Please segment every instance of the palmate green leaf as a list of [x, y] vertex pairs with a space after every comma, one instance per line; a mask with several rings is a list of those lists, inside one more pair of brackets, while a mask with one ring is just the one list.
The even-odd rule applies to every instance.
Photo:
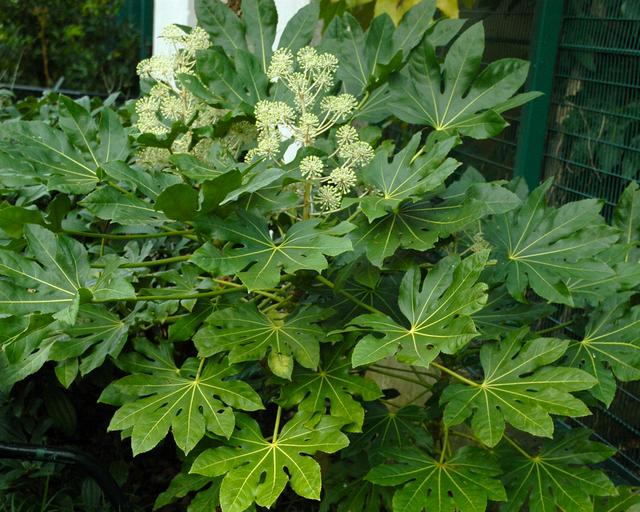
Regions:
[[220, 46], [230, 53], [236, 50], [247, 50], [245, 38], [245, 27], [244, 23], [229, 7], [219, 0], [195, 0], [195, 11], [198, 22], [209, 34], [211, 40], [214, 45]]
[[328, 266], [325, 256], [335, 256], [352, 249], [350, 240], [342, 236], [353, 227], [347, 223], [342, 223], [333, 228], [319, 229], [320, 220], [309, 220], [295, 223], [282, 237], [273, 239], [269, 232], [267, 222], [262, 218], [250, 213], [240, 212], [227, 219], [212, 219], [208, 225], [215, 239], [231, 243], [220, 249], [209, 243], [203, 245], [193, 254], [192, 261], [207, 272], [218, 275], [236, 275], [249, 290], [272, 288], [280, 281], [281, 269], [290, 274], [303, 269], [321, 271]]
[[115, 222], [123, 225], [158, 224], [163, 222], [167, 219], [162, 212], [156, 211], [153, 205], [134, 196], [125, 195], [114, 188], [110, 186], [103, 186], [93, 192], [80, 201], [81, 205], [98, 218]]
[[21, 121], [13, 123], [6, 123], [3, 127], [5, 137], [15, 141], [19, 146], [13, 150], [19, 151], [25, 160], [31, 164], [41, 175], [49, 190], [57, 190], [62, 192], [82, 194], [91, 191], [97, 184], [99, 180], [97, 176], [95, 163], [87, 156], [73, 146], [63, 132], [41, 121]]
[[593, 512], [592, 496], [610, 496], [616, 493], [615, 487], [603, 471], [588, 468], [588, 464], [601, 462], [609, 458], [616, 451], [603, 444], [589, 441], [590, 432], [586, 430], [578, 430], [574, 429], [543, 445], [539, 452], [527, 457], [510, 447], [500, 453], [500, 460], [506, 474], [504, 478], [507, 489], [508, 500], [500, 509], [505, 512], [519, 512], [525, 509], [531, 512], [553, 512], [560, 510], [575, 512]]
[[360, 454], [365, 454], [372, 463], [381, 463], [384, 458], [384, 453], [403, 448], [415, 448], [432, 449], [433, 441], [429, 432], [425, 427], [425, 423], [429, 418], [428, 410], [423, 407], [410, 405], [393, 411], [380, 402], [374, 402], [366, 405], [366, 413], [362, 433], [352, 437], [350, 446], [345, 449], [344, 456], [352, 460], [360, 458]]
[[620, 197], [618, 204], [614, 212], [613, 225], [621, 231], [620, 242], [625, 245], [625, 249], [624, 262], [638, 262], [640, 259], [640, 187], [637, 182], [631, 181]]
[[246, 34], [249, 50], [258, 57], [259, 63], [263, 72], [266, 73], [271, 59], [272, 49], [275, 37], [278, 17], [275, 5], [273, 0], [242, 0], [242, 8], [243, 18], [248, 30]]
[[319, 13], [320, 9], [319, 2], [314, 1], [300, 8], [289, 21], [283, 31], [279, 41], [279, 48], [287, 48], [294, 52], [309, 44], [313, 37], [319, 20]]
[[[428, 37], [423, 39], [420, 45], [414, 49], [404, 69], [391, 80], [388, 110], [405, 122], [430, 126], [437, 130], [469, 136], [475, 138], [485, 138], [497, 135], [507, 124], [500, 113], [528, 101], [539, 94], [530, 93], [513, 96], [525, 81], [528, 71], [528, 62], [517, 59], [502, 59], [491, 63], [480, 73], [480, 69], [484, 45], [484, 30], [481, 23], [477, 23], [460, 35], [447, 52], [443, 66], [439, 64], [433, 44]], [[444, 89], [440, 86], [444, 81]]]
[[507, 214], [488, 219], [483, 226], [484, 235], [494, 248], [492, 254], [497, 260], [496, 275], [499, 280], [506, 279], [507, 288], [513, 297], [524, 303], [528, 285], [540, 296], [551, 302], [573, 305], [573, 301], [565, 283], [570, 278], [606, 279], [614, 274], [609, 266], [598, 260], [596, 256], [616, 241], [618, 237], [614, 230], [607, 226], [599, 213], [601, 206], [599, 200], [589, 199], [566, 204], [556, 209], [545, 205], [545, 195], [553, 183], [549, 180], [533, 191], [522, 207]]
[[571, 340], [566, 357], [567, 364], [573, 367], [580, 368], [593, 376], [597, 381], [596, 385], [589, 390], [592, 395], [608, 407], [613, 400], [617, 387], [616, 380], [626, 382], [640, 379], [640, 306], [631, 304], [632, 293], [617, 294], [608, 299], [596, 310], [589, 314], [589, 319], [581, 339], [576, 341]]
[[0, 313], [21, 315], [33, 312], [55, 313], [58, 318], [73, 323], [81, 297], [81, 292], [89, 275], [89, 263], [85, 249], [81, 244], [67, 237], [56, 235], [41, 226], [29, 224], [23, 229], [30, 253], [29, 257], [7, 250], [0, 250]]
[[134, 318], [133, 313], [122, 319], [102, 306], [98, 305], [85, 304], [80, 306], [77, 319], [74, 325], [63, 329], [64, 336], [57, 340], [50, 353], [48, 358], [55, 361], [63, 361], [81, 357], [79, 368], [82, 375], [86, 375], [103, 364], [107, 357], [115, 358], [119, 355], [127, 340], [129, 328]]
[[450, 512], [484, 512], [487, 508], [487, 500], [504, 501], [506, 497], [505, 491], [499, 479], [501, 471], [496, 461], [487, 452], [475, 447], [466, 446], [461, 448], [450, 459], [440, 462], [416, 449], [404, 449], [385, 452], [386, 456], [395, 462], [375, 467], [367, 474], [366, 479], [379, 485], [388, 486], [396, 486], [406, 484], [393, 495], [393, 512], [418, 512], [427, 511]]
[[361, 404], [352, 397], [360, 397], [367, 402], [383, 396], [376, 382], [368, 378], [350, 373], [351, 363], [341, 352], [337, 347], [331, 347], [325, 350], [323, 359], [326, 363], [321, 363], [317, 370], [297, 369], [293, 371], [292, 382], [281, 389], [278, 404], [287, 409], [297, 406], [298, 410], [308, 413], [320, 412], [325, 414], [328, 402], [329, 415], [344, 419], [345, 424], [344, 429], [351, 432], [361, 432], [364, 416], [364, 410]]
[[422, 281], [419, 269], [413, 268], [406, 273], [400, 286], [398, 304], [409, 325], [401, 325], [386, 315], [376, 314], [365, 314], [354, 319], [350, 324], [372, 332], [360, 340], [353, 350], [352, 361], [354, 367], [372, 363], [394, 355], [402, 362], [427, 367], [441, 352], [453, 354], [478, 334], [470, 315], [482, 308], [487, 299], [486, 284], [476, 282], [487, 261], [488, 252], [484, 251], [461, 260], [458, 256], [448, 256], [439, 261]]
[[634, 290], [640, 280], [640, 266], [638, 262], [624, 261], [627, 250], [623, 245], [617, 244], [604, 252], [599, 254], [598, 258], [611, 266], [613, 274], [608, 277], [592, 280], [588, 279], [570, 278], [565, 282], [575, 307], [582, 308], [599, 306], [602, 302], [618, 293]]
[[640, 493], [637, 488], [622, 486], [617, 488], [618, 495], [614, 497], [599, 497], [595, 499], [594, 508], [594, 512], [640, 512]]
[[192, 473], [215, 477], [225, 475], [220, 490], [220, 501], [223, 512], [243, 512], [254, 502], [263, 507], [271, 507], [283, 491], [288, 482], [295, 493], [305, 498], [319, 500], [321, 488], [321, 476], [320, 465], [310, 456], [318, 452], [333, 453], [348, 445], [348, 439], [340, 430], [342, 423], [340, 419], [326, 416], [312, 422], [308, 415], [298, 414], [288, 421], [276, 439], [269, 441], [264, 438], [257, 423], [246, 416], [238, 414], [236, 431], [222, 447], [207, 450], [197, 457], [191, 469]]
[[327, 312], [316, 307], [306, 308], [286, 317], [276, 313], [269, 315], [262, 314], [252, 302], [215, 311], [207, 319], [204, 326], [196, 334], [193, 339], [201, 357], [228, 351], [231, 363], [261, 359], [269, 352], [268, 364], [274, 374], [282, 378], [291, 379], [294, 359], [305, 368], [316, 369], [319, 362], [319, 343], [325, 340], [326, 334], [316, 323], [325, 319]]
[[158, 495], [154, 503], [153, 510], [158, 510], [179, 500], [193, 493], [196, 493], [186, 510], [188, 512], [210, 512], [212, 508], [217, 506], [219, 502], [219, 490], [221, 482], [220, 478], [213, 479], [203, 476], [180, 472], [171, 481], [167, 489]]
[[406, 201], [399, 205], [396, 210], [370, 222], [363, 218], [355, 219], [356, 229], [350, 233], [355, 257], [365, 253], [370, 262], [378, 267], [382, 267], [385, 259], [395, 254], [398, 248], [425, 251], [433, 247], [437, 240], [464, 229], [473, 224], [487, 215], [511, 210], [519, 205], [518, 197], [497, 183], [468, 182], [463, 184], [456, 182], [435, 199], [428, 199], [414, 203]]
[[233, 408], [251, 411], [263, 408], [260, 398], [248, 384], [238, 380], [224, 380], [238, 372], [225, 361], [217, 362], [211, 360], [188, 358], [180, 368], [175, 364], [171, 344], [166, 343], [157, 346], [147, 341], [138, 341], [135, 346], [140, 355], [134, 355], [132, 362], [121, 363], [123, 368], [134, 373], [109, 384], [99, 400], [107, 401], [110, 394], [116, 392], [126, 398], [114, 415], [109, 425], [108, 430], [123, 430], [131, 428], [132, 448], [134, 455], [150, 450], [166, 437], [170, 429], [177, 445], [186, 453], [193, 449], [207, 431], [226, 437], [231, 436], [235, 423]]
[[507, 336], [506, 340], [493, 344], [484, 344], [479, 352], [484, 375], [482, 382], [469, 381], [462, 384], [450, 384], [443, 392], [440, 401], [445, 406], [444, 421], [447, 426], [456, 426], [472, 415], [471, 426], [476, 437], [490, 448], [498, 444], [503, 435], [506, 422], [518, 429], [538, 436], [551, 437], [555, 428], [550, 414], [578, 417], [590, 414], [589, 410], [583, 402], [570, 393], [592, 387], [597, 381], [583, 370], [550, 365], [562, 357], [568, 346], [568, 342], [552, 338], [540, 338], [524, 342], [528, 330], [523, 329]]
[[101, 166], [105, 173], [117, 183], [130, 190], [155, 201], [162, 192], [167, 188], [181, 182], [180, 178], [172, 173], [164, 172], [156, 172], [136, 166], [131, 166], [122, 161], [113, 161], [104, 164]]
[[364, 197], [360, 202], [360, 206], [370, 222], [397, 208], [402, 201], [410, 198], [414, 199], [419, 198], [443, 185], [445, 179], [451, 175], [460, 164], [447, 156], [457, 141], [457, 137], [449, 137], [439, 141], [434, 137], [430, 137], [424, 147], [420, 150], [423, 154], [416, 152], [421, 141], [421, 134], [416, 134], [404, 148], [394, 157], [392, 162], [387, 161], [387, 152], [383, 149], [379, 149], [371, 163], [360, 172], [362, 182], [376, 189], [376, 194]]

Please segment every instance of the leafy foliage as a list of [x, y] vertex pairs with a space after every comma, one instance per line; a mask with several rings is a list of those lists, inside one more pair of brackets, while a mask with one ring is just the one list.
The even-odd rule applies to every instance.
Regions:
[[[557, 207], [547, 202], [548, 181], [529, 195], [521, 182], [488, 182], [475, 169], [461, 169], [451, 152], [469, 137], [493, 137], [506, 125], [501, 113], [533, 96], [515, 95], [527, 76], [527, 63], [509, 59], [483, 66], [483, 29], [475, 24], [456, 38], [463, 22], [434, 18], [435, 1], [414, 2], [404, 17], [377, 16], [365, 30], [350, 14], [337, 13], [322, 34], [317, 3], [310, 3], [289, 22], [274, 52], [277, 17], [272, 0], [244, 0], [241, 17], [219, 0], [197, 0], [198, 28], [168, 27], [162, 35], [175, 46], [175, 54], [140, 62], [143, 97], [125, 105], [52, 95], [8, 112], [0, 137], [0, 388], [14, 401], [24, 385], [43, 382], [62, 396], [93, 392], [85, 415], [92, 428], [119, 432], [106, 452], [129, 450], [151, 462], [156, 476], [169, 487], [145, 502], [191, 510], [315, 510], [308, 500], [320, 500], [319, 510], [467, 511], [619, 508], [634, 495], [616, 489], [601, 471], [590, 468], [612, 454], [581, 431], [557, 434], [553, 419], [587, 416], [595, 403], [610, 405], [618, 384], [640, 379], [638, 352], [638, 187], [626, 188], [611, 224], [602, 219], [598, 200], [585, 200]], [[385, 138], [404, 126], [397, 120], [417, 125], [412, 137]], [[549, 316], [572, 315], [571, 321], [547, 327]], [[64, 419], [63, 409], [49, 405], [52, 418]], [[105, 406], [91, 410], [97, 396]]]

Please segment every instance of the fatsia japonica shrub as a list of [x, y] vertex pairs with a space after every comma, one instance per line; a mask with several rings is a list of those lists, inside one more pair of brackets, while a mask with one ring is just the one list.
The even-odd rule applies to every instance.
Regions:
[[347, 511], [624, 510], [638, 500], [629, 489], [617, 488], [597, 464], [614, 455], [610, 448], [591, 439], [589, 431], [571, 428], [571, 419], [612, 404], [618, 383], [640, 379], [640, 310], [636, 295], [640, 272], [640, 190], [629, 184], [609, 224], [600, 214], [601, 202], [590, 199], [555, 207], [548, 202], [549, 180], [529, 194], [522, 182], [486, 181], [475, 169], [463, 168], [453, 155], [466, 138], [492, 138], [507, 125], [501, 114], [536, 96], [518, 93], [528, 74], [528, 63], [510, 58], [483, 65], [484, 27], [455, 20], [434, 20], [435, 1], [422, 1], [396, 25], [386, 15], [375, 18], [366, 32], [346, 13], [321, 30], [317, 3], [302, 8], [287, 25], [274, 50], [277, 16], [271, 0], [243, 0], [241, 17], [216, 0], [196, 0], [197, 28], [170, 26], [162, 34], [175, 48], [172, 56], [155, 56], [138, 64], [144, 95], [121, 109], [63, 97], [44, 120], [11, 119], [1, 126], [0, 179], [4, 199], [0, 211], [0, 329], [2, 336], [0, 383], [6, 392], [38, 372], [53, 371], [63, 386], [73, 389], [100, 366], [116, 365], [118, 378], [105, 386], [99, 401], [114, 407], [109, 429], [129, 440], [134, 455], [154, 450], [160, 443], [174, 443], [184, 462], [155, 508], [191, 495], [190, 510], [244, 511], [267, 507]]

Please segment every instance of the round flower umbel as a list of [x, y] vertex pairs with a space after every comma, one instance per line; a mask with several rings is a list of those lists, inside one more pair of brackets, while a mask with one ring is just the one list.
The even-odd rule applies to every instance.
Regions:
[[[141, 97], [136, 103], [135, 107], [137, 118], [135, 125], [140, 132], [163, 136], [170, 132], [172, 123], [179, 121], [190, 124], [191, 129], [206, 126], [216, 121], [224, 112], [209, 106], [186, 90], [175, 78], [180, 74], [189, 74], [194, 72], [196, 62], [195, 57], [197, 51], [209, 48], [211, 44], [207, 32], [199, 26], [187, 32], [176, 25], [168, 25], [162, 32], [161, 37], [173, 45], [174, 52], [170, 55], [156, 55], [142, 61], [137, 65], [137, 72], [140, 77], [153, 83], [148, 95]], [[139, 159], [150, 165], [165, 166], [170, 153], [169, 149], [161, 149], [157, 151], [148, 151], [139, 155]], [[190, 130], [175, 141], [171, 151], [189, 151], [192, 134]]]
[[[273, 55], [267, 74], [270, 80], [287, 88], [291, 94], [292, 102], [262, 100], [256, 104], [255, 114], [258, 133], [257, 146], [247, 153], [247, 161], [259, 157], [278, 159], [288, 140], [290, 145], [284, 155], [286, 161], [291, 154], [293, 159], [298, 149], [312, 146], [320, 136], [326, 133], [337, 124], [345, 121], [357, 108], [357, 99], [352, 95], [343, 93], [338, 95], [328, 94], [333, 84], [339, 61], [333, 54], [319, 53], [314, 47], [303, 47], [295, 55], [288, 49], [279, 49]], [[337, 157], [340, 165], [327, 175], [323, 174], [327, 166], [319, 156], [307, 156], [300, 161], [300, 173], [305, 182], [303, 194], [304, 209], [303, 217], [308, 217], [312, 213], [314, 200], [323, 212], [340, 208], [342, 196], [352, 191], [357, 183], [356, 170], [369, 162], [373, 156], [373, 150], [369, 144], [360, 140], [354, 127], [346, 125], [336, 131], [337, 150], [327, 158]]]

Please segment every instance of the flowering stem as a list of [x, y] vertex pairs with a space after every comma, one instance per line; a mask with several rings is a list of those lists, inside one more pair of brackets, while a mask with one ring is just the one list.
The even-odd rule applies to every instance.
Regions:
[[310, 218], [311, 210], [311, 200], [312, 182], [306, 182], [304, 187], [303, 208], [303, 220], [306, 220]]

